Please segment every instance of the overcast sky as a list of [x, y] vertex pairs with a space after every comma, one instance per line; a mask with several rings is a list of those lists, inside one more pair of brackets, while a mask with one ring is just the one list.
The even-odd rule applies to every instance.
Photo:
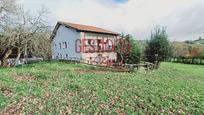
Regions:
[[97, 26], [114, 31], [120, 33], [129, 33], [133, 35], [138, 40], [150, 38], [149, 37], [152, 29], [157, 25], [163, 26], [167, 27], [167, 32], [171, 40], [182, 41], [190, 39], [196, 39], [200, 36], [204, 36], [204, 0], [18, 0], [23, 5], [24, 5], [27, 10], [35, 11], [43, 6], [47, 7], [51, 13], [50, 14], [48, 20], [52, 25], [56, 25], [57, 21], [66, 21]]

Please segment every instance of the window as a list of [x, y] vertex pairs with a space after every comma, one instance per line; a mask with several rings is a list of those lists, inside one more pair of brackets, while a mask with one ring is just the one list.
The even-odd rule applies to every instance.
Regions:
[[113, 42], [112, 41], [108, 39], [106, 42], [107, 44], [107, 50], [109, 50], [109, 51], [113, 49]]
[[88, 45], [91, 45], [91, 41], [93, 40], [89, 39], [88, 40]]
[[55, 49], [57, 49], [57, 44], [53, 45], [55, 46]]
[[68, 59], [68, 54], [66, 54], [66, 58]]
[[67, 48], [67, 42], [63, 42], [64, 48]]
[[59, 43], [59, 46], [61, 50], [61, 43]]
[[65, 42], [65, 48], [69, 47], [67, 46], [67, 42]]
[[59, 59], [59, 53], [57, 53], [56, 58], [57, 59]]
[[112, 45], [110, 43], [108, 46], [109, 51], [110, 50], [112, 49]]

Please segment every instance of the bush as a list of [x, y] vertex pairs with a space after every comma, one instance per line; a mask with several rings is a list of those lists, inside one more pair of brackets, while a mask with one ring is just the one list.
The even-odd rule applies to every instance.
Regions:
[[168, 58], [172, 54], [171, 49], [170, 42], [169, 44], [168, 37], [166, 31], [166, 29], [164, 28], [160, 29], [162, 28], [156, 27], [154, 33], [151, 33], [151, 38], [148, 42], [147, 40], [147, 46], [145, 50], [145, 53], [146, 61], [156, 64], [158, 66], [161, 61], [163, 61]]
[[119, 62], [123, 61], [123, 63], [126, 62], [124, 63], [132, 64], [139, 63], [140, 61], [140, 55], [141, 55], [139, 46], [137, 42], [133, 38], [131, 35], [122, 36], [124, 35], [122, 35], [120, 40], [118, 41], [117, 46], [117, 50], [116, 48], [118, 55], [118, 60]]

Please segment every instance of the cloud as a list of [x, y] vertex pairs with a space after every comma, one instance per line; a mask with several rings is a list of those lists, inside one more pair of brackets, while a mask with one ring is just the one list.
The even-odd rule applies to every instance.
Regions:
[[58, 20], [63, 20], [68, 21], [85, 24], [93, 25], [109, 29], [114, 31], [121, 32], [129, 33], [133, 34], [136, 39], [145, 39], [149, 37], [151, 29], [156, 25], [166, 26], [169, 36], [172, 40], [176, 40], [197, 39], [199, 35], [203, 35], [204, 25], [203, 21], [204, 17], [204, 9], [203, 11], [204, 3], [202, 0], [124, 0], [108, 0], [19, 0], [24, 6], [25, 4], [26, 9], [30, 9], [34, 10], [39, 9], [41, 5], [43, 5], [50, 9], [51, 13], [49, 17], [50, 23], [54, 25]]

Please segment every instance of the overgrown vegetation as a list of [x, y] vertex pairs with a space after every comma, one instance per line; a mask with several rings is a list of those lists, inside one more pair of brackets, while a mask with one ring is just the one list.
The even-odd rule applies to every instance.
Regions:
[[149, 114], [203, 114], [204, 106], [204, 85], [203, 66], [178, 64], [174, 63], [162, 63], [160, 68], [154, 71], [130, 73], [121, 73], [106, 71], [106, 69], [102, 70], [95, 67], [83, 65], [78, 65], [55, 62], [45, 62], [37, 64], [27, 65], [12, 68], [0, 68], [0, 114], [17, 114], [21, 113], [26, 114], [75, 114], [79, 113], [90, 114], [98, 113], [109, 114], [132, 114], [130, 113]]

